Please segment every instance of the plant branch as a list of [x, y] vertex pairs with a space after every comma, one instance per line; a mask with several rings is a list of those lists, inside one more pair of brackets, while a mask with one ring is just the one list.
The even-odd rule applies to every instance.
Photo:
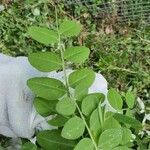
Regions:
[[65, 66], [65, 62], [64, 57], [63, 50], [66, 50], [64, 49], [64, 45], [62, 46], [61, 42], [61, 38], [58, 25], [58, 21], [57, 10], [55, 6], [55, 10], [56, 22], [56, 27], [58, 35], [58, 48], [60, 51], [62, 63], [63, 71], [64, 73], [65, 83], [67, 90], [67, 95], [70, 96], [69, 89], [69, 87], [67, 75]]
[[61, 37], [58, 26], [58, 21], [57, 10], [55, 6], [56, 23], [58, 36], [58, 41], [59, 39], [58, 44], [58, 48], [60, 51], [62, 63], [63, 70], [64, 74], [65, 82], [67, 90], [67, 94], [71, 99], [74, 103], [75, 104], [78, 111], [87, 129], [90, 137], [95, 148], [95, 150], [99, 150], [98, 149], [97, 145], [93, 137], [89, 127], [88, 126], [88, 125], [85, 119], [83, 113], [82, 115], [82, 110], [81, 112], [80, 108], [76, 102], [76, 100], [71, 94], [69, 88], [68, 80], [66, 70], [65, 62], [64, 57], [65, 46], [62, 42], [61, 44]]
[[96, 143], [89, 128], [87, 123], [78, 105], [75, 100], [74, 100], [76, 107], [85, 125], [88, 131], [90, 137], [92, 141], [95, 148], [95, 150], [98, 150], [97, 144]]

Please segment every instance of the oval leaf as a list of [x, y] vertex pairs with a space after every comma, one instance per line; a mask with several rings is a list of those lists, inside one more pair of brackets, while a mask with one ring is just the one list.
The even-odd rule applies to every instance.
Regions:
[[107, 129], [109, 130], [105, 130], [101, 135], [99, 139], [98, 146], [100, 148], [104, 150], [111, 149], [119, 145], [122, 140], [122, 130], [120, 129]]
[[57, 115], [56, 117], [48, 121], [48, 122], [50, 125], [60, 127], [64, 126], [64, 125], [68, 120], [69, 119], [60, 115]]
[[105, 120], [104, 125], [103, 123], [104, 130], [116, 128], [121, 128], [121, 126], [118, 121], [113, 118], [114, 117], [109, 117], [109, 118]]
[[87, 47], [83, 46], [78, 46], [74, 47], [71, 47], [65, 50], [67, 51], [64, 52], [64, 56], [67, 61], [70, 61], [74, 63], [82, 63], [89, 57], [90, 51]]
[[90, 118], [90, 123], [89, 121], [90, 127], [90, 131], [91, 129], [92, 134], [97, 142], [98, 139], [99, 137], [100, 132], [101, 134], [101, 129], [102, 125], [101, 127], [100, 117], [99, 114], [98, 109], [95, 109], [91, 115]]
[[61, 59], [59, 55], [51, 52], [40, 52], [38, 53], [33, 53], [30, 55], [29, 55], [28, 59], [31, 65], [40, 71], [44, 72], [48, 72], [60, 69], [62, 68], [62, 64]]
[[116, 114], [115, 113], [113, 117], [121, 123], [127, 124], [132, 126], [134, 128], [141, 128], [142, 125], [141, 124], [139, 121], [131, 117], [127, 116], [117, 113]]
[[37, 95], [40, 97], [50, 100], [55, 100], [63, 96], [66, 92], [66, 90], [64, 84], [60, 81], [52, 78], [44, 77], [38, 77], [30, 79], [27, 82], [27, 84], [32, 91]]
[[75, 71], [69, 75], [69, 83], [72, 88], [74, 88], [78, 85], [81, 85], [83, 87], [90, 87], [94, 81], [95, 79], [95, 74], [92, 70], [86, 69], [81, 69], [76, 71]]
[[58, 42], [58, 38], [57, 40], [58, 37], [56, 32], [52, 30], [50, 30], [46, 28], [42, 27], [32, 26], [33, 27], [29, 27], [28, 32], [29, 35], [35, 40], [41, 43], [46, 45], [51, 44]]
[[82, 101], [84, 97], [88, 94], [88, 88], [83, 86], [82, 88], [82, 85], [78, 85], [77, 87], [76, 85], [75, 92], [75, 97], [77, 100], [78, 101]]
[[49, 101], [49, 100], [38, 97], [36, 97], [34, 101], [34, 106], [36, 110], [39, 114], [43, 116], [47, 116], [51, 114], [52, 113], [56, 112], [55, 108], [58, 101]]
[[128, 91], [126, 94], [125, 99], [126, 97], [126, 102], [129, 108], [133, 108], [135, 101], [135, 96], [132, 92]]
[[119, 110], [122, 109], [123, 101], [120, 95], [115, 89], [111, 88], [108, 92], [108, 100], [110, 104], [114, 109], [118, 110], [119, 108]]
[[126, 128], [122, 128], [123, 133], [122, 140], [121, 144], [124, 145], [125, 145], [131, 142], [132, 138], [132, 133], [130, 129]]
[[94, 150], [94, 147], [92, 142], [91, 139], [87, 138], [85, 138], [81, 140], [80, 141], [76, 146], [74, 150]]
[[57, 112], [65, 116], [68, 116], [74, 114], [74, 113], [76, 109], [76, 107], [73, 101], [72, 99], [71, 101], [71, 99], [67, 97], [68, 98], [65, 98], [61, 100], [57, 103], [56, 108]]
[[59, 30], [60, 34], [64, 35], [66, 37], [76, 36], [80, 33], [81, 29], [81, 25], [76, 21], [74, 20], [64, 20], [60, 25]]
[[21, 150], [37, 150], [37, 146], [30, 142], [25, 143], [22, 147]]
[[87, 116], [91, 114], [94, 109], [97, 109], [95, 108], [99, 106], [98, 105], [101, 99], [99, 99], [96, 95], [92, 94], [87, 96], [83, 99], [81, 107], [83, 114]]
[[37, 137], [37, 141], [40, 146], [46, 150], [69, 150], [73, 149], [76, 144], [76, 142], [62, 138], [59, 131], [57, 130], [53, 130], [49, 131], [43, 131], [38, 133]]
[[78, 138], [83, 135], [85, 128], [85, 127], [84, 123], [82, 119], [76, 116], [68, 120], [64, 126], [64, 127], [62, 131], [62, 137], [63, 137], [67, 139], [73, 140]]

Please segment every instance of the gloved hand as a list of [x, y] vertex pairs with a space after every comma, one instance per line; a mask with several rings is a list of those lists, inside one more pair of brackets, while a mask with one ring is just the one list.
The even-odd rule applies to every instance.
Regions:
[[[15, 58], [7, 56], [0, 54], [0, 134], [2, 134], [9, 137], [15, 137], [30, 138], [33, 136], [36, 129], [51, 129], [54, 127], [50, 127], [47, 123], [45, 119], [36, 112], [33, 106], [34, 95], [33, 94], [26, 84], [26, 81], [30, 78], [38, 76], [47, 76], [53, 78], [60, 79], [63, 83], [64, 79], [63, 72], [60, 72], [42, 73], [33, 68], [29, 63], [26, 57], [19, 57]], [[104, 77], [100, 74], [96, 74], [96, 76], [95, 80], [93, 84], [89, 89], [89, 93], [98, 92], [100, 92], [106, 95], [107, 93], [107, 82]], [[67, 70], [67, 75], [68, 75], [74, 70]]]

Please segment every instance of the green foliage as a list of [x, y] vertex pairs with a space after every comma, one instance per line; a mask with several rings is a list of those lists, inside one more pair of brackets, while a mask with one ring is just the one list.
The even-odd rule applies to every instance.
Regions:
[[88, 94], [88, 88], [83, 85], [78, 84], [80, 85], [76, 86], [75, 91], [74, 97], [75, 95], [75, 97], [78, 101], [82, 101], [84, 97]]
[[58, 115], [52, 119], [48, 121], [49, 124], [57, 127], [61, 127], [65, 125], [64, 124], [68, 121], [68, 118], [65, 117], [60, 115]]
[[[107, 79], [111, 87], [115, 87], [121, 90], [125, 91], [129, 88], [131, 89], [141, 97], [147, 100], [149, 97], [149, 93], [147, 89], [150, 81], [148, 76], [149, 72], [149, 48], [150, 32], [149, 27], [143, 26], [142, 21], [135, 26], [124, 24], [112, 24], [115, 22], [113, 21], [109, 24], [113, 26], [113, 34], [105, 34], [105, 29], [109, 27], [108, 23], [104, 22], [103, 24], [101, 19], [97, 18], [96, 11], [95, 7], [97, 3], [101, 3], [101, 0], [94, 0], [87, 3], [93, 6], [91, 11], [84, 4], [80, 3], [76, 3], [76, 5], [70, 5], [69, 1], [57, 3], [58, 15], [60, 19], [69, 17], [73, 18], [77, 18], [83, 25], [83, 31], [81, 34], [81, 40], [83, 37], [83, 43], [92, 50], [89, 61], [88, 65], [93, 66], [94, 71], [101, 71], [102, 73]], [[52, 51], [57, 49], [45, 46], [29, 38], [27, 34], [27, 28], [32, 25], [40, 27], [49, 28], [54, 29], [54, 22], [55, 17], [53, 1], [30, 1], [28, 0], [24, 1], [16, 0], [3, 11], [0, 12], [0, 52], [14, 56], [27, 55], [33, 52], [42, 51]], [[39, 15], [35, 15], [33, 11], [37, 10], [41, 13]], [[139, 3], [147, 1], [148, 0], [139, 0], [136, 5], [137, 7]], [[79, 43], [80, 40], [73, 39], [73, 43]], [[131, 3], [127, 3], [126, 7], [127, 6]], [[134, 10], [139, 10], [139, 8]]]
[[120, 122], [126, 124], [130, 125], [134, 128], [141, 128], [142, 125], [141, 124], [138, 120], [135, 119], [128, 116], [127, 116], [120, 114], [116, 113], [113, 117]]
[[122, 140], [121, 144], [124, 145], [125, 145], [131, 142], [132, 138], [132, 134], [131, 130], [127, 128], [123, 128], [122, 130], [123, 134], [122, 136]]
[[71, 47], [67, 49], [66, 50], [64, 53], [64, 58], [68, 61], [70, 61], [76, 63], [82, 63], [89, 57], [90, 51], [87, 47], [82, 46], [78, 47], [80, 46], [76, 47], [78, 46], [74, 47]]
[[86, 87], [90, 87], [92, 84], [95, 78], [95, 74], [92, 70], [86, 69], [81, 69], [76, 71], [75, 71], [72, 73], [70, 75], [68, 81], [69, 79], [69, 85], [73, 88], [74, 88], [79, 85]]
[[67, 116], [71, 115], [75, 113], [76, 107], [74, 103], [70, 98], [66, 97], [67, 98], [64, 98], [60, 101], [57, 103], [56, 108], [57, 112], [61, 114], [62, 115]]
[[120, 129], [109, 129], [105, 131], [101, 134], [101, 135], [99, 139], [99, 140], [98, 144], [99, 148], [104, 149], [102, 150], [112, 149], [120, 144], [122, 139], [122, 130]]
[[90, 119], [89, 123], [90, 129], [94, 138], [96, 141], [97, 143], [97, 140], [100, 134], [102, 129], [101, 130], [102, 126], [100, 119], [101, 119], [99, 113], [98, 109], [95, 109], [92, 113], [90, 117]]
[[22, 146], [21, 150], [37, 150], [37, 146], [32, 143], [28, 142], [26, 143]]
[[104, 97], [100, 98], [95, 94], [96, 95], [93, 94], [91, 94], [87, 96], [82, 100], [82, 104], [81, 108], [84, 115], [88, 116], [92, 113], [94, 109], [96, 109], [99, 103], [102, 99]]
[[81, 25], [75, 21], [73, 19], [72, 21], [68, 20], [64, 20], [60, 25], [59, 30], [60, 34], [65, 36], [66, 37], [76, 36], [80, 33], [81, 29]]
[[[77, 30], [73, 29], [79, 27], [79, 24], [74, 21], [68, 20], [59, 25], [57, 24], [58, 41], [57, 46], [57, 52], [43, 53], [37, 53], [29, 55], [29, 60], [32, 65], [39, 70], [46, 72], [54, 70], [58, 71], [61, 65], [64, 75], [65, 84], [58, 80], [51, 78], [44, 77], [40, 78], [36, 77], [28, 80], [28, 85], [34, 93], [38, 96], [35, 100], [34, 105], [36, 109], [40, 114], [45, 115], [53, 113], [57, 115], [53, 119], [48, 121], [49, 124], [60, 128], [57, 129], [59, 130], [45, 131], [40, 132], [37, 136], [37, 140], [40, 146], [45, 149], [51, 149], [52, 147], [57, 150], [58, 149], [73, 149], [77, 150], [81, 149], [89, 149], [98, 150], [99, 148], [104, 150], [120, 148], [123, 149], [129, 148], [132, 140], [132, 130], [129, 129], [135, 128], [137, 131], [141, 128], [141, 124], [139, 121], [124, 114], [123, 113], [123, 105], [124, 99], [129, 109], [134, 107], [135, 99], [131, 92], [127, 92], [124, 96], [120, 94], [115, 89], [111, 88], [108, 92], [107, 98], [110, 104], [118, 113], [107, 112], [107, 106], [103, 104], [105, 97], [102, 93], [96, 93], [88, 94], [88, 89], [93, 83], [95, 79], [95, 74], [93, 70], [87, 68], [79, 69], [67, 76], [66, 71], [67, 66], [70, 61], [76, 64], [85, 62], [89, 55], [89, 49], [85, 47], [76, 47], [78, 46], [71, 47], [63, 44], [64, 38], [77, 35]], [[70, 87], [75, 89], [74, 93], [70, 92]], [[44, 37], [48, 32], [43, 35], [41, 33], [40, 38]], [[30, 37], [36, 33], [30, 33]], [[77, 145], [76, 140], [80, 140]], [[56, 18], [56, 23], [58, 23], [57, 16]], [[42, 43], [44, 41], [37, 40]], [[34, 27], [31, 28], [34, 30]], [[68, 31], [70, 31], [70, 35]]]
[[30, 87], [32, 91], [33, 90], [35, 94], [43, 98], [50, 100], [56, 100], [61, 97], [66, 93], [66, 89], [64, 85], [61, 81], [51, 78], [45, 77], [35, 77], [37, 78], [33, 78], [29, 80], [28, 81], [27, 83], [29, 87]]
[[108, 92], [108, 100], [110, 104], [113, 108], [117, 110], [121, 110], [123, 105], [123, 101], [119, 93], [114, 89], [110, 89]]
[[76, 142], [74, 141], [69, 140], [65, 139], [64, 138], [60, 136], [60, 132], [56, 130], [51, 130], [53, 131], [43, 131], [39, 133], [38, 133], [37, 137], [37, 141], [40, 146], [41, 146], [46, 150], [54, 149], [55, 150], [68, 150], [73, 149], [73, 146], [74, 148]]
[[[75, 68], [91, 67], [94, 71], [101, 71], [106, 77], [110, 86], [119, 88], [125, 92], [128, 88], [142, 97], [146, 99], [149, 95], [146, 89], [149, 82], [148, 73], [148, 69], [149, 63], [148, 59], [149, 41], [149, 31], [144, 28], [139, 31], [127, 29], [131, 33], [123, 34], [124, 29], [117, 26], [113, 27], [113, 30], [118, 34], [104, 34], [109, 25], [105, 24], [99, 27], [100, 21], [95, 18], [91, 18], [89, 11], [85, 6], [75, 6], [66, 9], [66, 3], [57, 3], [59, 13], [60, 21], [57, 17], [58, 27], [58, 31], [54, 24], [55, 20], [54, 5], [51, 5], [51, 2], [21, 1], [21, 3], [16, 2], [10, 7], [2, 13], [0, 15], [0, 39], [1, 37], [0, 47], [3, 53], [14, 55], [29, 55], [31, 52], [44, 51], [39, 53], [34, 53], [28, 56], [30, 63], [37, 69], [44, 72], [63, 69], [67, 68], [69, 63], [72, 62]], [[70, 150], [75, 148], [75, 150], [92, 149], [97, 150], [98, 143], [100, 146], [110, 144], [108, 138], [112, 130], [122, 130], [122, 136], [121, 141], [118, 146], [116, 143], [117, 139], [120, 135], [114, 134], [110, 141], [113, 139], [116, 146], [113, 150], [129, 150], [133, 145], [142, 149], [147, 149], [147, 138], [138, 139], [138, 132], [141, 127], [141, 123], [134, 118], [128, 117], [129, 111], [132, 117], [136, 111], [135, 98], [131, 92], [120, 94], [114, 89], [110, 89], [108, 99], [112, 107], [124, 114], [114, 114], [106, 111], [106, 107], [100, 104], [104, 101], [96, 100], [95, 96], [91, 96], [91, 106], [90, 104], [90, 100], [85, 100], [88, 95], [88, 89], [92, 84], [95, 78], [95, 73], [89, 69], [79, 69], [71, 74], [68, 78], [68, 85], [52, 79], [42, 78], [31, 79], [28, 81], [28, 85], [38, 97], [35, 99], [34, 104], [36, 109], [41, 115], [46, 116], [50, 114], [56, 114], [54, 118], [48, 121], [49, 124], [58, 127], [58, 130], [46, 131], [39, 132], [37, 135], [37, 146], [40, 150], [39, 145], [45, 150], [53, 149]], [[72, 122], [65, 128], [64, 135], [65, 138], [62, 137], [61, 132], [65, 125], [75, 116], [78, 117], [79, 122], [86, 128], [82, 133], [75, 132], [78, 126], [75, 126], [76, 123]], [[67, 93], [70, 98], [70, 102], [61, 100], [60, 99]], [[74, 20], [64, 19], [61, 18], [75, 14], [70, 18], [79, 18], [78, 22]], [[75, 94], [68, 93], [68, 89], [71, 87], [75, 89]], [[131, 133], [136, 135], [137, 139], [132, 139], [133, 142], [130, 143]], [[41, 12], [39, 16], [34, 16], [35, 9], [37, 9]], [[100, 3], [100, 0], [88, 2], [94, 4]], [[73, 138], [79, 138], [78, 141], [66, 140]], [[89, 49], [92, 51], [88, 61], [86, 61], [89, 55]], [[81, 29], [80, 21], [84, 24], [83, 29]], [[55, 108], [61, 103], [59, 111]], [[123, 101], [128, 105], [124, 109]], [[80, 34], [80, 38], [76, 39], [75, 36]], [[64, 106], [68, 106], [64, 113]], [[110, 133], [107, 137], [104, 133]], [[86, 46], [82, 46], [84, 41]], [[68, 137], [68, 132], [72, 136]], [[62, 58], [65, 60], [63, 65]], [[144, 89], [146, 93], [142, 93]], [[68, 11], [63, 12], [65, 9]], [[71, 105], [70, 109], [67, 108]], [[76, 108], [73, 104], [76, 104]], [[86, 103], [88, 107], [86, 109]], [[104, 139], [100, 137], [104, 136]], [[92, 12], [94, 15], [95, 11]]]
[[82, 136], [84, 132], [85, 128], [85, 126], [83, 120], [79, 117], [76, 116], [72, 118], [67, 121], [64, 126], [62, 130], [62, 134], [61, 132], [62, 137], [64, 137], [64, 138], [73, 140], [78, 138]]
[[116, 128], [120, 128], [121, 126], [117, 120], [112, 117], [110, 117], [106, 119], [103, 126], [104, 126], [104, 130]]
[[92, 141], [88, 138], [85, 138], [81, 140], [80, 141], [76, 146], [74, 150], [93, 150], [94, 148]]
[[28, 34], [35, 40], [41, 43], [46, 45], [56, 43], [58, 39], [57, 34], [57, 33], [51, 30], [49, 30], [45, 28], [33, 26], [28, 29]]
[[133, 108], [135, 101], [135, 97], [133, 93], [129, 91], [128, 91], [125, 96], [126, 100], [126, 102], [129, 108]]
[[50, 102], [49, 100], [41, 98], [42, 97], [36, 97], [34, 100], [34, 105], [36, 109], [36, 110], [39, 114], [43, 116], [47, 116], [51, 114], [55, 113], [56, 110], [55, 109], [56, 105], [58, 101], [57, 100], [55, 101]]
[[120, 146], [113, 148], [113, 150], [131, 150], [131, 149], [125, 146]]
[[48, 72], [52, 71], [56, 69], [60, 69], [62, 68], [61, 59], [59, 55], [51, 52], [46, 52], [42, 53], [43, 52], [39, 53], [34, 53], [30, 55], [29, 55], [28, 59], [31, 64], [37, 69], [43, 72]]

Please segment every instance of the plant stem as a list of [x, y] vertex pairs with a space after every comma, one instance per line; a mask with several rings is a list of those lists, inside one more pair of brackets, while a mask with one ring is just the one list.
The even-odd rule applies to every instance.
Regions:
[[64, 73], [65, 83], [67, 90], [67, 95], [70, 96], [69, 90], [69, 86], [67, 76], [65, 65], [64, 57], [63, 50], [66, 50], [64, 49], [64, 45], [62, 46], [61, 42], [61, 38], [58, 26], [58, 21], [57, 10], [55, 6], [55, 10], [56, 22], [56, 27], [58, 35], [58, 48], [60, 51], [62, 63], [63, 71]]
[[78, 111], [87, 129], [90, 137], [92, 141], [95, 148], [95, 150], [99, 150], [98, 149], [97, 145], [93, 137], [89, 127], [88, 126], [88, 125], [85, 119], [83, 113], [82, 115], [82, 110], [81, 112], [80, 108], [76, 102], [76, 100], [72, 95], [70, 92], [69, 87], [68, 80], [67, 76], [65, 63], [64, 56], [65, 47], [64, 44], [61, 43], [61, 37], [58, 26], [58, 23], [57, 10], [55, 6], [56, 23], [58, 36], [58, 41], [59, 39], [58, 44], [58, 48], [60, 51], [62, 63], [64, 75], [66, 87], [67, 89], [67, 94], [71, 99], [74, 103], [75, 104]]
[[61, 49], [60, 47], [61, 57], [62, 63], [64, 75], [66, 88], [67, 88], [67, 94], [70, 98], [69, 85], [66, 71], [64, 58], [63, 53], [62, 47]]
[[96, 143], [89, 128], [87, 123], [85, 119], [83, 114], [82, 113], [82, 112], [79, 107], [78, 104], [77, 104], [75, 99], [73, 98], [72, 98], [80, 115], [88, 131], [90, 137], [92, 141], [95, 148], [95, 150], [98, 150], [97, 144]]
[[97, 109], [98, 109], [99, 119], [102, 129], [103, 131], [103, 127], [104, 117], [103, 113], [104, 114], [102, 111], [101, 104], [101, 102], [100, 102]]

